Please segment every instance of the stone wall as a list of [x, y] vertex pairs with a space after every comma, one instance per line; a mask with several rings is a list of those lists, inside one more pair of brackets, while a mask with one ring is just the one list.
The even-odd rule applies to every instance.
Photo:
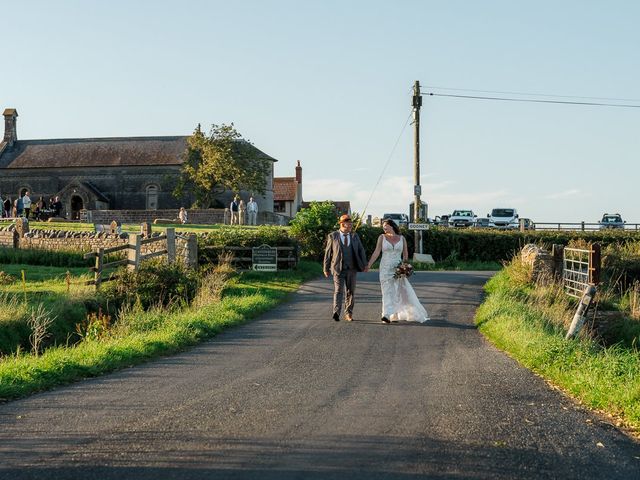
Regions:
[[[95, 251], [100, 248], [109, 248], [129, 244], [129, 233], [113, 234], [101, 232], [73, 232], [57, 230], [45, 230], [33, 229], [21, 238], [13, 224], [0, 230], [0, 247], [31, 249], [38, 249], [52, 251], [86, 252]], [[185, 261], [188, 265], [197, 266], [197, 243], [194, 234], [177, 234], [176, 239], [176, 257]], [[166, 239], [146, 244], [141, 246], [142, 255], [166, 249], [167, 245]], [[164, 232], [152, 231], [151, 238], [161, 236]], [[126, 255], [126, 251], [122, 251], [122, 256]]]

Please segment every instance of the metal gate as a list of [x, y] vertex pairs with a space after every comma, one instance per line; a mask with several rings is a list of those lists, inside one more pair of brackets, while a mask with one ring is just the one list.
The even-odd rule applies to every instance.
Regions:
[[596, 243], [591, 245], [586, 249], [571, 248], [565, 247], [563, 250], [563, 285], [567, 294], [576, 298], [581, 298], [586, 289], [591, 285], [597, 285], [600, 281], [601, 254], [600, 245]]

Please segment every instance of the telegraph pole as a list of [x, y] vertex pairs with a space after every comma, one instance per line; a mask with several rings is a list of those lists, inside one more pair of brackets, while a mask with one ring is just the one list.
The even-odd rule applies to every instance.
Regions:
[[[420, 135], [419, 131], [420, 121], [420, 110], [422, 103], [422, 98], [420, 92], [420, 85], [419, 81], [415, 81], [414, 86], [414, 93], [412, 101], [413, 108], [414, 132], [414, 214], [413, 223], [419, 223], [421, 208], [421, 204], [420, 197], [421, 193], [420, 176]], [[414, 238], [416, 247], [415, 251], [418, 253], [423, 253], [422, 240], [422, 232], [416, 229]]]

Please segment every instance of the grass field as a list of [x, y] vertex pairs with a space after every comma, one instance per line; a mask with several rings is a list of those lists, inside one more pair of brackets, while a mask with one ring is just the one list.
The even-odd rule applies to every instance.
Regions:
[[544, 288], [527, 285], [521, 281], [519, 268], [512, 264], [493, 277], [486, 285], [488, 296], [477, 312], [476, 321], [481, 332], [499, 348], [507, 352], [524, 366], [538, 373], [585, 405], [611, 416], [616, 424], [628, 428], [640, 436], [640, 352], [636, 346], [625, 346], [621, 343], [610, 346], [603, 346], [586, 334], [574, 340], [565, 340], [567, 316], [569, 320], [572, 314], [564, 300], [557, 295], [544, 293]]

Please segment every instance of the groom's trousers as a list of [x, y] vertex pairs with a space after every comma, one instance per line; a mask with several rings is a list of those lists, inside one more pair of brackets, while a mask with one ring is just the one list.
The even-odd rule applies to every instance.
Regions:
[[357, 270], [353, 269], [347, 269], [338, 274], [339, 275], [333, 274], [334, 287], [333, 308], [333, 313], [340, 314], [344, 302], [345, 313], [352, 316], [354, 303], [354, 296], [356, 284], [356, 278]]

